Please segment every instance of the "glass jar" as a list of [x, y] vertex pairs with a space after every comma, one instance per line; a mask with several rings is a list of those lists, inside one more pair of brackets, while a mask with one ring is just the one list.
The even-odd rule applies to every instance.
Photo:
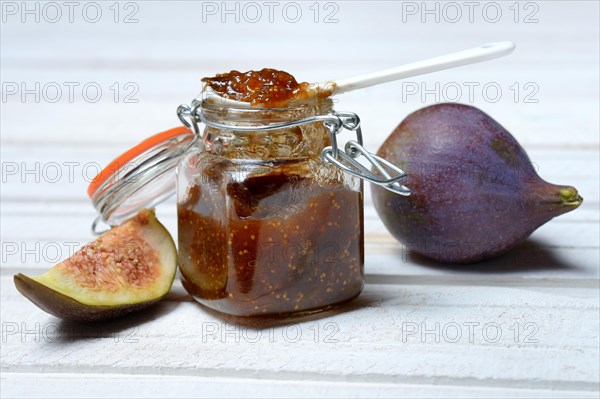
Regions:
[[364, 283], [363, 181], [322, 160], [321, 151], [331, 144], [330, 131], [319, 121], [271, 130], [238, 130], [251, 126], [266, 127], [332, 112], [332, 103], [328, 100], [292, 108], [234, 108], [205, 100], [200, 107], [206, 126], [202, 139], [179, 161], [177, 177], [179, 264], [183, 286], [200, 303], [223, 313], [238, 316], [268, 315], [318, 311], [351, 300], [360, 294]]
[[[115, 226], [134, 216], [143, 208], [151, 208], [176, 192], [178, 199], [178, 261], [184, 287], [202, 304], [226, 314], [238, 316], [251, 316], [316, 312], [350, 300], [359, 295], [364, 284], [363, 179], [401, 195], [410, 195], [410, 189], [401, 184], [407, 176], [401, 169], [363, 148], [360, 118], [352, 112], [335, 112], [329, 99], [291, 108], [231, 108], [218, 101], [194, 99], [191, 105], [180, 105], [176, 112], [183, 125], [151, 136], [122, 154], [106, 166], [90, 184], [88, 193], [98, 213], [91, 230], [100, 235], [100, 224]], [[355, 139], [347, 140], [342, 149], [337, 135], [345, 130], [355, 133]], [[201, 121], [206, 127], [202, 133], [198, 126]]]

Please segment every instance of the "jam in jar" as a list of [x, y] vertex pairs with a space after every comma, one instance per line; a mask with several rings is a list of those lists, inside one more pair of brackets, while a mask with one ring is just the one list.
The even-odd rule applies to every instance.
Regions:
[[240, 127], [276, 125], [330, 112], [333, 105], [328, 98], [290, 108], [237, 108], [204, 101], [200, 108], [207, 123], [202, 140], [179, 161], [177, 182], [178, 210], [178, 260], [184, 287], [200, 303], [223, 313], [238, 316], [270, 315], [317, 311], [348, 301], [359, 295], [364, 285], [363, 210], [363, 185], [359, 178], [345, 173], [319, 156], [323, 148], [330, 145], [329, 131], [319, 121], [273, 130], [235, 130]]

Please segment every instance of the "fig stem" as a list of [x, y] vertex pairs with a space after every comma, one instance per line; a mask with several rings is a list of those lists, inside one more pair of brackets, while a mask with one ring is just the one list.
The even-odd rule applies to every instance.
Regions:
[[583, 198], [579, 195], [577, 189], [571, 186], [562, 187], [559, 192], [561, 204], [565, 206], [571, 206], [578, 207], [583, 202]]

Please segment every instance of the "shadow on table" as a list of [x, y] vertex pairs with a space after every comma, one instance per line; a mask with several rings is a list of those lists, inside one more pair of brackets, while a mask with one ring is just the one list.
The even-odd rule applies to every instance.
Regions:
[[160, 318], [174, 310], [174, 307], [178, 306], [180, 302], [167, 300], [163, 300], [153, 305], [146, 309], [129, 313], [115, 319], [103, 322], [87, 323], [81, 323], [64, 320], [57, 322], [54, 342], [63, 343], [82, 341], [87, 341], [94, 342], [101, 339], [112, 339], [116, 342], [129, 343], [136, 343], [139, 339], [139, 330], [141, 326], [156, 319]]
[[141, 326], [147, 323], [171, 313], [182, 302], [194, 302], [198, 308], [198, 312], [204, 312], [215, 317], [215, 319], [233, 326], [237, 325], [252, 330], [262, 330], [280, 326], [284, 326], [313, 321], [332, 317], [339, 314], [344, 314], [372, 306], [377, 299], [360, 296], [350, 301], [318, 311], [298, 313], [291, 316], [273, 315], [275, 316], [239, 317], [226, 315], [213, 310], [194, 301], [191, 296], [180, 292], [176, 289], [168, 294], [163, 300], [147, 309], [131, 313], [110, 321], [95, 323], [82, 323], [60, 320], [56, 326], [56, 337], [54, 341], [60, 343], [82, 341], [88, 341], [93, 342], [100, 339], [113, 339], [117, 342], [134, 343], [139, 339], [138, 332]]
[[[423, 267], [448, 270], [457, 273], [477, 273], [481, 274], [492, 273], [517, 273], [527, 271], [558, 270], [578, 270], [577, 266], [556, 257], [551, 248], [545, 247], [534, 240], [529, 239], [500, 256], [471, 264], [451, 264], [438, 262], [414, 253], [403, 254], [406, 260]], [[193, 302], [193, 299], [182, 290], [175, 289], [170, 292], [164, 300], [145, 310], [129, 314], [123, 317], [110, 321], [92, 324], [83, 324], [66, 321], [60, 321], [57, 327], [58, 341], [93, 340], [112, 337], [116, 340], [136, 342], [135, 334], [142, 325], [157, 319], [170, 312], [182, 302]], [[363, 295], [351, 301], [319, 311], [301, 313], [290, 316], [237, 317], [225, 315], [196, 303], [199, 312], [205, 312], [224, 322], [234, 325], [238, 325], [251, 329], [259, 330], [329, 318], [339, 314], [349, 313], [372, 306], [379, 298], [369, 297]]]
[[501, 255], [496, 257], [469, 264], [456, 264], [444, 263], [433, 260], [412, 252], [408, 252], [407, 260], [415, 264], [431, 268], [450, 270], [454, 272], [483, 273], [516, 273], [528, 271], [557, 270], [576, 270], [580, 268], [574, 264], [566, 262], [564, 259], [559, 259], [551, 249], [532, 239], [527, 240]]
[[352, 300], [320, 310], [311, 312], [300, 312], [288, 316], [282, 315], [264, 316], [242, 317], [226, 315], [206, 307], [198, 304], [201, 310], [230, 325], [238, 325], [251, 330], [262, 330], [277, 327], [283, 327], [296, 324], [324, 319], [333, 317], [339, 314], [347, 314], [370, 306], [379, 301], [377, 298], [368, 298], [364, 296], [359, 296]]

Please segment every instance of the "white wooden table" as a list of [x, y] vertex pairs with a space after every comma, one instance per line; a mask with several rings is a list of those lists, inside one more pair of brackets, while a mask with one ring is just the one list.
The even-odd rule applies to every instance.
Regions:
[[[599, 106], [598, 1], [476, 2], [471, 14], [464, 3], [427, 2], [431, 14], [425, 13], [422, 2], [279, 2], [273, 6], [227, 2], [231, 14], [224, 13], [221, 2], [134, 1], [115, 5], [111, 2], [77, 3], [71, 11], [61, 2], [56, 6], [38, 2], [26, 3], [32, 13], [24, 13], [21, 2], [2, 2], [1, 50], [2, 96], [0, 123], [2, 168], [1, 203], [1, 397], [196, 397], [200, 396], [291, 397], [301, 396], [440, 397], [598, 397], [600, 366], [599, 343]], [[514, 40], [519, 49], [508, 58], [351, 93], [339, 99], [337, 108], [356, 111], [363, 120], [368, 148], [375, 149], [407, 113], [437, 101], [454, 100], [479, 106], [508, 128], [524, 146], [545, 180], [576, 186], [585, 200], [581, 208], [540, 227], [525, 244], [497, 259], [467, 267], [438, 265], [410, 255], [391, 237], [377, 217], [366, 191], [366, 286], [362, 296], [337, 313], [297, 323], [252, 329], [215, 318], [193, 302], [177, 282], [166, 300], [146, 312], [92, 328], [63, 322], [39, 310], [15, 291], [11, 277], [16, 273], [39, 274], [92, 238], [88, 228], [95, 215], [84, 190], [99, 166], [150, 134], [178, 125], [174, 109], [200, 91], [199, 77], [234, 68], [241, 70], [270, 66], [290, 71], [304, 81], [350, 76], [497, 40]], [[160, 219], [176, 234], [174, 200], [157, 207]]]

